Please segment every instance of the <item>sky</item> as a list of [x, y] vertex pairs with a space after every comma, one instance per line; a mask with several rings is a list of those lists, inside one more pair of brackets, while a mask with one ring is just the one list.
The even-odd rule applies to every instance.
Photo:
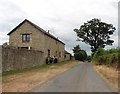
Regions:
[[114, 41], [113, 45], [105, 47], [107, 49], [118, 47], [118, 1], [120, 0], [0, 0], [0, 45], [6, 42], [9, 42], [9, 36], [7, 36], [8, 31], [9, 32], [25, 19], [27, 19], [31, 21], [42, 28], [47, 31], [49, 30], [51, 34], [57, 37], [61, 40], [66, 44], [65, 47], [66, 50], [73, 54], [72, 51], [73, 47], [74, 47], [79, 44], [81, 48], [81, 49], [86, 50], [89, 55], [91, 53], [90, 48], [90, 46], [86, 44], [79, 41], [76, 41], [77, 37], [76, 33], [72, 30], [76, 28], [79, 29], [82, 24], [83, 26], [84, 22], [86, 22], [94, 18], [102, 19], [100, 20], [102, 21], [111, 24], [117, 29], [113, 35], [111, 37]]

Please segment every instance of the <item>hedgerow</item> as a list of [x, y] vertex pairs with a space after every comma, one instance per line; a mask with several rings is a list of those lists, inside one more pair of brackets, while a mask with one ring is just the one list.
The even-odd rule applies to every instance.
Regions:
[[114, 49], [112, 49], [106, 50], [101, 48], [99, 49], [95, 52], [93, 57], [93, 61], [98, 62], [96, 63], [100, 65], [103, 64], [113, 66], [118, 66], [118, 65], [120, 62], [119, 63], [120, 59], [119, 57], [120, 55], [119, 51], [120, 51], [118, 48]]

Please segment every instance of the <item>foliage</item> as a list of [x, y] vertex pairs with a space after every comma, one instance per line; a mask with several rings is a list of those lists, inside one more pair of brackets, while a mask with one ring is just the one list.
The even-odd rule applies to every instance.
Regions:
[[79, 60], [80, 62], [81, 58], [80, 60], [81, 56], [81, 54], [79, 52], [74, 54], [75, 60]]
[[119, 49], [117, 48], [106, 50], [105, 50], [101, 48], [99, 49], [97, 50], [99, 51], [96, 51], [93, 57], [93, 61], [96, 61], [99, 65], [103, 64], [113, 66], [118, 66], [119, 62], [120, 64], [119, 60], [120, 62], [119, 55], [120, 57]]
[[98, 56], [105, 55], [107, 53], [103, 48], [99, 48], [94, 54], [93, 58], [95, 58], [93, 59], [100, 57]]
[[118, 53], [113, 53], [115, 54], [111, 54], [100, 56], [96, 59], [99, 63], [100, 64], [109, 64], [110, 65], [119, 63], [118, 62]]
[[85, 60], [90, 61], [92, 60], [92, 56], [87, 56], [87, 59]]
[[117, 49], [113, 48], [109, 50], [108, 49], [108, 53], [117, 53], [119, 51], [118, 47]]
[[87, 57], [87, 55], [85, 51], [83, 50], [79, 52], [74, 54], [75, 60], [84, 61]]
[[79, 45], [77, 45], [72, 49], [73, 51], [73, 53], [78, 53], [81, 49]]
[[80, 51], [82, 55], [82, 60], [81, 58], [82, 61], [86, 60], [87, 56], [87, 54], [85, 50], [82, 50]]
[[115, 41], [111, 40], [110, 39], [110, 34], [111, 36], [116, 29], [115, 30], [115, 26], [114, 28], [112, 24], [108, 24], [104, 22], [101, 22], [101, 20], [95, 18], [91, 20], [86, 23], [83, 24], [85, 25], [81, 25], [80, 29], [74, 29], [74, 30], [79, 38], [80, 41], [85, 42], [85, 43], [90, 45], [91, 47], [91, 51], [93, 52], [97, 51], [98, 48], [103, 48], [107, 45], [113, 45], [111, 44]]
[[74, 47], [73, 51], [75, 59], [76, 60], [83, 61], [87, 58], [87, 54], [86, 51], [82, 50], [81, 49], [79, 45], [76, 45], [76, 47]]

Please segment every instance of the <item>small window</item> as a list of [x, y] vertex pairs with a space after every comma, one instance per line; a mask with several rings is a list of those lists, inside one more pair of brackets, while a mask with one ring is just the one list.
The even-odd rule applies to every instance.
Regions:
[[61, 52], [59, 52], [59, 57], [61, 57]]
[[63, 56], [66, 58], [66, 55]]
[[30, 42], [30, 34], [22, 34], [22, 42]]
[[23, 49], [27, 50], [29, 48], [27, 47], [21, 47], [21, 49]]

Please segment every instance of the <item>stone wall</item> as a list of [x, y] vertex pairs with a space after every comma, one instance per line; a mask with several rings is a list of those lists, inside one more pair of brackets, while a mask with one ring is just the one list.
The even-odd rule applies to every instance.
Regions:
[[32, 67], [43, 64], [44, 63], [43, 59], [43, 55], [44, 53], [40, 51], [29, 50], [21, 49], [17, 49], [9, 47], [2, 47], [2, 71], [7, 71], [20, 69]]

